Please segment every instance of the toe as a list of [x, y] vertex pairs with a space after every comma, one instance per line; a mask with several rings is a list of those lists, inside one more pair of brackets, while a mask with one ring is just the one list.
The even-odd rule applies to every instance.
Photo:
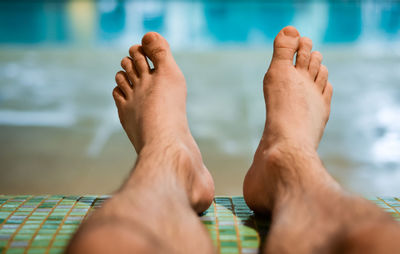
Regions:
[[126, 73], [122, 71], [121, 71], [116, 74], [115, 79], [118, 86], [125, 96], [125, 98], [129, 98], [131, 95], [132, 91], [132, 87], [129, 81]]
[[300, 36], [298, 31], [293, 27], [292, 26], [288, 26], [288, 27], [283, 28], [278, 34], [275, 39], [274, 43], [274, 47], [273, 60], [280, 60], [291, 61], [291, 63], [293, 63], [293, 59], [295, 54], [298, 49]]
[[123, 103], [124, 103], [126, 99], [125, 98], [123, 93], [119, 87], [118, 86], [114, 88], [112, 94], [114, 99], [117, 106], [118, 107]]
[[134, 45], [129, 49], [129, 53], [131, 57], [137, 73], [139, 77], [150, 72], [150, 67], [144, 54], [142, 47], [139, 45]]
[[308, 70], [310, 75], [313, 80], [315, 80], [316, 77], [318, 72], [323, 58], [321, 53], [317, 51], [315, 51], [311, 53], [310, 62]]
[[312, 46], [312, 40], [306, 37], [301, 37], [299, 40], [299, 47], [297, 52], [296, 61], [296, 68], [301, 69], [308, 70], [309, 65], [310, 61], [311, 52]]
[[323, 92], [323, 95], [325, 100], [328, 105], [332, 104], [331, 103], [331, 101], [333, 93], [333, 88], [329, 81], [328, 81], [326, 86]]
[[323, 92], [327, 84], [328, 78], [328, 70], [324, 65], [320, 65], [320, 67], [315, 81], [317, 86], [321, 92]]
[[139, 77], [133, 63], [132, 59], [128, 57], [124, 57], [121, 62], [121, 66], [125, 71], [131, 83], [134, 84], [138, 82]]
[[153, 64], [155, 69], [162, 68], [168, 64], [174, 62], [169, 46], [167, 42], [160, 34], [154, 32], [146, 33], [142, 39], [142, 47], [145, 54], [151, 60]]

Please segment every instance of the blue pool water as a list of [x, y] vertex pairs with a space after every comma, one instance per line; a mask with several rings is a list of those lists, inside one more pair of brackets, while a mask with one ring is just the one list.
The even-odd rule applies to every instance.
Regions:
[[120, 126], [111, 93], [114, 86], [114, 74], [120, 69], [119, 64], [131, 45], [137, 43], [147, 31], [157, 31], [168, 39], [178, 63], [186, 77], [188, 88], [188, 112], [191, 129], [201, 149], [206, 164], [215, 178], [217, 195], [240, 195], [242, 180], [251, 161], [263, 128], [265, 114], [261, 83], [271, 57], [273, 38], [283, 26], [294, 25], [302, 35], [312, 38], [315, 49], [321, 51], [330, 73], [329, 78], [334, 87], [331, 117], [319, 151], [326, 166], [335, 178], [348, 189], [366, 195], [394, 195], [400, 192], [400, 2], [396, 1], [199, 1], [77, 1], [0, 1], [0, 162], [0, 193], [107, 193], [117, 188], [129, 171], [135, 160], [134, 152]]
[[349, 43], [357, 43], [363, 40], [376, 40], [388, 42], [400, 41], [400, 3], [396, 1], [258, 1], [120, 1], [114, 0], [96, 1], [0, 1], [0, 44], [82, 44], [87, 43], [94, 44], [120, 45], [127, 40], [135, 40], [148, 31], [160, 32], [173, 41], [172, 45], [188, 47], [206, 47], [230, 45], [240, 45], [247, 46], [269, 44], [283, 26], [294, 25], [318, 42], [324, 44]]

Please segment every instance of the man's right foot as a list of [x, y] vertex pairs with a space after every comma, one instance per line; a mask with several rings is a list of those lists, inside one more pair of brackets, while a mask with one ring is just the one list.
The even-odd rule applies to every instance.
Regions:
[[[263, 86], [267, 112], [267, 116], [263, 136], [254, 157], [253, 163], [246, 176], [243, 187], [245, 200], [252, 209], [261, 212], [271, 211], [273, 207], [273, 198], [279, 181], [291, 182], [291, 179], [302, 172], [288, 173], [267, 168], [270, 163], [280, 163], [281, 154], [287, 150], [298, 149], [300, 153], [317, 157], [316, 151], [329, 117], [332, 92], [332, 87], [328, 81], [328, 72], [326, 67], [321, 65], [322, 57], [318, 51], [311, 52], [312, 46], [311, 40], [305, 37], [301, 37], [295, 27], [284, 27], [277, 36], [274, 43], [274, 52], [269, 69], [265, 76]], [[294, 57], [297, 52], [296, 65], [293, 64]], [[324, 175], [324, 172], [318, 172]]]
[[[162, 168], [148, 168], [142, 175], [148, 180], [154, 182], [155, 175], [160, 176], [164, 185], [173, 178], [162, 175], [166, 173], [177, 177], [176, 181], [185, 188], [191, 204], [194, 210], [199, 213], [208, 208], [213, 200], [214, 192], [214, 185], [212, 177], [203, 163], [199, 148], [192, 136], [189, 128], [186, 113], [186, 85], [184, 77], [173, 57], [167, 42], [162, 36], [151, 31], [142, 38], [142, 45], [135, 45], [130, 48], [130, 57], [125, 57], [120, 64], [125, 71], [121, 71], [116, 74], [117, 87], [112, 91], [121, 123], [127, 135], [131, 141], [139, 157], [138, 162], [142, 155], [154, 154], [153, 160], [162, 160]], [[155, 69], [151, 69], [147, 61], [146, 56], [152, 61]], [[164, 172], [172, 168], [173, 172]], [[149, 172], [153, 169], [157, 172]], [[136, 180], [140, 182], [144, 179]]]

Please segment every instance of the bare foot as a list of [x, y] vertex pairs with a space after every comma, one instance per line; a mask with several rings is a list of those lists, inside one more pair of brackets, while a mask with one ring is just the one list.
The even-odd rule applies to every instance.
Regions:
[[[132, 46], [129, 51], [130, 57], [125, 57], [120, 64], [125, 71], [121, 71], [116, 74], [117, 87], [113, 91], [113, 96], [118, 109], [119, 118], [124, 129], [140, 158], [140, 154], [146, 152], [154, 152], [177, 151], [174, 160], [179, 161], [176, 166], [178, 181], [183, 184], [188, 193], [192, 206], [197, 212], [201, 212], [208, 208], [212, 201], [214, 193], [214, 185], [211, 175], [203, 164], [200, 152], [189, 130], [186, 113], [186, 85], [184, 77], [174, 60], [166, 40], [159, 34], [151, 32], [142, 37], [142, 45]], [[153, 62], [154, 70], [149, 67], [146, 56]]]
[[[274, 161], [274, 157], [278, 157], [282, 151], [290, 147], [295, 147], [310, 156], [316, 156], [316, 151], [329, 117], [332, 88], [328, 81], [328, 72], [326, 67], [321, 65], [322, 57], [320, 53], [315, 51], [311, 53], [312, 43], [310, 39], [300, 36], [297, 30], [293, 27], [286, 27], [280, 31], [275, 40], [273, 57], [268, 71], [265, 76], [263, 88], [267, 112], [266, 124], [262, 138], [249, 171], [246, 176], [243, 188], [246, 201], [253, 210], [264, 212], [270, 211], [273, 206], [273, 193], [276, 188], [278, 179], [285, 181], [290, 181], [290, 179], [283, 179], [286, 172], [273, 172], [267, 168], [268, 162], [281, 163], [278, 161]], [[297, 52], [296, 63], [293, 66], [293, 59]]]
[[[321, 55], [316, 52], [311, 53], [311, 40], [300, 36], [294, 27], [286, 27], [275, 38], [273, 59], [264, 80], [264, 92], [267, 110], [267, 118], [264, 133], [244, 182], [244, 197], [250, 208], [260, 213], [271, 213], [272, 221], [262, 253], [390, 253], [398, 251], [400, 229], [398, 225], [391, 217], [369, 201], [346, 193], [327, 172], [320, 160], [316, 151], [329, 116], [332, 87], [327, 80], [328, 72], [321, 64]], [[297, 51], [296, 64], [293, 66], [293, 58]]]

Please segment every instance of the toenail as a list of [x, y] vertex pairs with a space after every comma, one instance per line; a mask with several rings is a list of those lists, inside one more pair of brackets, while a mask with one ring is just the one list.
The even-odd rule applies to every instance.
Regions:
[[299, 35], [298, 31], [293, 27], [287, 27], [283, 29], [283, 31], [284, 35], [292, 37], [298, 37]]
[[123, 81], [123, 77], [121, 76], [124, 74], [118, 73], [117, 73], [116, 77], [116, 81], [120, 83]]
[[126, 69], [128, 59], [126, 57], [122, 59], [121, 62], [121, 67], [124, 69]]
[[149, 44], [154, 40], [156, 36], [154, 32], [150, 32], [146, 34], [145, 34], [142, 40], [142, 44]]
[[134, 54], [135, 50], [139, 48], [139, 46], [137, 45], [133, 45], [135, 46], [131, 46], [129, 49], [129, 53], [132, 57]]

